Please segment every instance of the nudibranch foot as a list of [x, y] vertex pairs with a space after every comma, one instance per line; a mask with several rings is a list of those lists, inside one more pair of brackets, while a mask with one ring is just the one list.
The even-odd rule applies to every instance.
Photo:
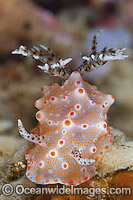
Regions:
[[45, 139], [45, 138], [46, 137], [42, 136], [36, 134], [28, 133], [25, 129], [23, 125], [21, 120], [19, 118], [18, 121], [18, 129], [21, 136], [27, 140], [40, 145], [40, 146], [44, 146], [42, 147], [46, 146]]

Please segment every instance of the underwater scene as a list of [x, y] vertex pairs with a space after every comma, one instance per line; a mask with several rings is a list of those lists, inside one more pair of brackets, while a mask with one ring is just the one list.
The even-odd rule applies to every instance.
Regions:
[[8, 0], [4, 1], [0, 0], [0, 114], [0, 200], [98, 200], [133, 200], [133, 0], [73, 0], [69, 1], [59, 0]]

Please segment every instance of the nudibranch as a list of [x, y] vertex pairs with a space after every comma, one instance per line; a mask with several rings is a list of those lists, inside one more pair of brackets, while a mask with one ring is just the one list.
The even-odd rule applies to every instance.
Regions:
[[100, 52], [96, 52], [96, 36], [94, 36], [92, 44], [92, 53], [88, 56], [83, 56], [84, 61], [82, 65], [76, 70], [71, 71], [70, 68], [66, 68], [65, 65], [71, 61], [71, 58], [63, 60], [61, 59], [57, 60], [53, 52], [48, 48], [43, 45], [39, 47], [34, 47], [29, 50], [25, 47], [21, 45], [19, 49], [12, 52], [15, 54], [21, 54], [25, 56], [31, 56], [45, 64], [43, 66], [39, 66], [43, 71], [55, 76], [59, 76], [65, 79], [64, 84], [61, 86], [55, 83], [51, 86], [45, 86], [41, 89], [45, 96], [35, 101], [35, 107], [40, 110], [35, 114], [38, 121], [39, 121], [37, 127], [33, 129], [28, 133], [25, 129], [20, 119], [18, 122], [18, 128], [21, 136], [35, 144], [34, 148], [30, 149], [26, 157], [27, 163], [28, 163], [26, 175], [32, 181], [38, 184], [52, 184], [59, 183], [67, 185], [73, 184], [78, 185], [90, 179], [94, 174], [98, 165], [98, 163], [103, 155], [111, 146], [111, 136], [110, 129], [107, 125], [106, 121], [107, 117], [107, 111], [114, 101], [114, 97], [103, 93], [97, 90], [96, 86], [91, 85], [83, 80], [81, 76], [84, 72], [87, 73], [97, 67], [102, 65], [110, 60], [123, 59], [128, 56], [123, 53], [124, 49], [107, 49], [106, 47]]
[[47, 184], [62, 183], [67, 185], [72, 184], [77, 185], [91, 178], [96, 170], [98, 163], [105, 152], [110, 148], [111, 140], [110, 130], [105, 122], [107, 111], [114, 101], [114, 96], [104, 94], [91, 85], [86, 82], [84, 82], [79, 72], [75, 71], [70, 76], [64, 83], [62, 86], [55, 83], [51, 86], [44, 86], [42, 89], [44, 96], [35, 102], [35, 106], [40, 110], [36, 113], [36, 117], [39, 122], [36, 128], [27, 133], [19, 119], [18, 124], [20, 133], [24, 138], [36, 144], [35, 147], [29, 150], [26, 156], [28, 164], [26, 175], [31, 180], [36, 183], [43, 184]]

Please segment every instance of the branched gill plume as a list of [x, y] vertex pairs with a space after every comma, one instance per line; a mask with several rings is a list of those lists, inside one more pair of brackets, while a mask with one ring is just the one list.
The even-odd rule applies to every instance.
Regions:
[[20, 54], [24, 56], [31, 57], [36, 60], [40, 61], [43, 64], [36, 66], [41, 69], [46, 73], [48, 73], [53, 76], [57, 76], [60, 77], [65, 80], [69, 77], [72, 72], [76, 70], [77, 71], [82, 75], [91, 71], [101, 66], [102, 66], [109, 61], [113, 60], [124, 59], [128, 57], [128, 55], [125, 55], [124, 52], [127, 48], [119, 48], [121, 49], [113, 48], [107, 49], [107, 47], [104, 47], [102, 51], [97, 52], [97, 39], [98, 35], [103, 31], [101, 29], [93, 38], [92, 43], [91, 54], [82, 56], [83, 62], [80, 66], [76, 68], [74, 66], [71, 70], [70, 68], [66, 66], [70, 61], [71, 63], [72, 58], [67, 58], [63, 60], [57, 57], [56, 56], [54, 52], [49, 48], [44, 45], [34, 46], [33, 47], [29, 49], [25, 46], [22, 45], [17, 49], [13, 51], [12, 50], [12, 54]]

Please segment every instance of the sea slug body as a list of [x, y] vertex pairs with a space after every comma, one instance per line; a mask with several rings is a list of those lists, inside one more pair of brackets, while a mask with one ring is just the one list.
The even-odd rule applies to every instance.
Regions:
[[82, 56], [82, 62], [80, 66], [76, 67], [65, 66], [72, 61], [72, 58], [68, 58], [63, 60], [55, 56], [54, 52], [49, 48], [44, 45], [34, 46], [30, 49], [22, 45], [11, 53], [14, 54], [19, 54], [24, 56], [31, 57], [42, 64], [37, 66], [44, 71], [43, 72], [48, 73], [53, 76], [58, 76], [65, 80], [63, 85], [61, 86], [55, 83], [51, 86], [43, 86], [41, 89], [45, 96], [35, 101], [35, 107], [40, 110], [35, 114], [38, 121], [39, 121], [37, 127], [33, 129], [28, 133], [23, 126], [21, 120], [18, 120], [18, 128], [21, 136], [35, 144], [34, 148], [29, 150], [26, 156], [27, 163], [28, 163], [26, 175], [32, 181], [39, 184], [50, 184], [59, 183], [69, 185], [71, 184], [78, 185], [90, 179], [94, 174], [98, 165], [98, 163], [103, 155], [111, 146], [111, 137], [110, 130], [105, 121], [107, 118], [107, 111], [114, 101], [114, 96], [104, 94], [95, 88], [97, 87], [84, 82], [81, 76], [83, 76], [95, 69], [102, 66], [109, 61], [114, 60], [124, 59], [129, 56], [124, 53], [126, 48], [111, 48], [109, 49], [105, 46], [101, 51], [97, 51], [97, 37], [103, 31], [101, 30], [93, 37], [91, 51], [88, 55]]
[[35, 143], [34, 148], [29, 150], [26, 156], [27, 163], [28, 163], [26, 175], [32, 181], [38, 184], [52, 184], [59, 183], [67, 185], [73, 184], [78, 185], [90, 179], [93, 175], [102, 156], [111, 146], [111, 136], [110, 131], [105, 121], [109, 107], [114, 103], [114, 96], [104, 94], [95, 87], [83, 81], [83, 80], [79, 72], [74, 71], [64, 83], [62, 86], [55, 84], [51, 86], [44, 86], [42, 89], [44, 96], [35, 102], [35, 106], [40, 110], [36, 113], [36, 117], [39, 122], [36, 128], [32, 129], [30, 133], [25, 130], [21, 121], [18, 120], [19, 133], [26, 139]]

